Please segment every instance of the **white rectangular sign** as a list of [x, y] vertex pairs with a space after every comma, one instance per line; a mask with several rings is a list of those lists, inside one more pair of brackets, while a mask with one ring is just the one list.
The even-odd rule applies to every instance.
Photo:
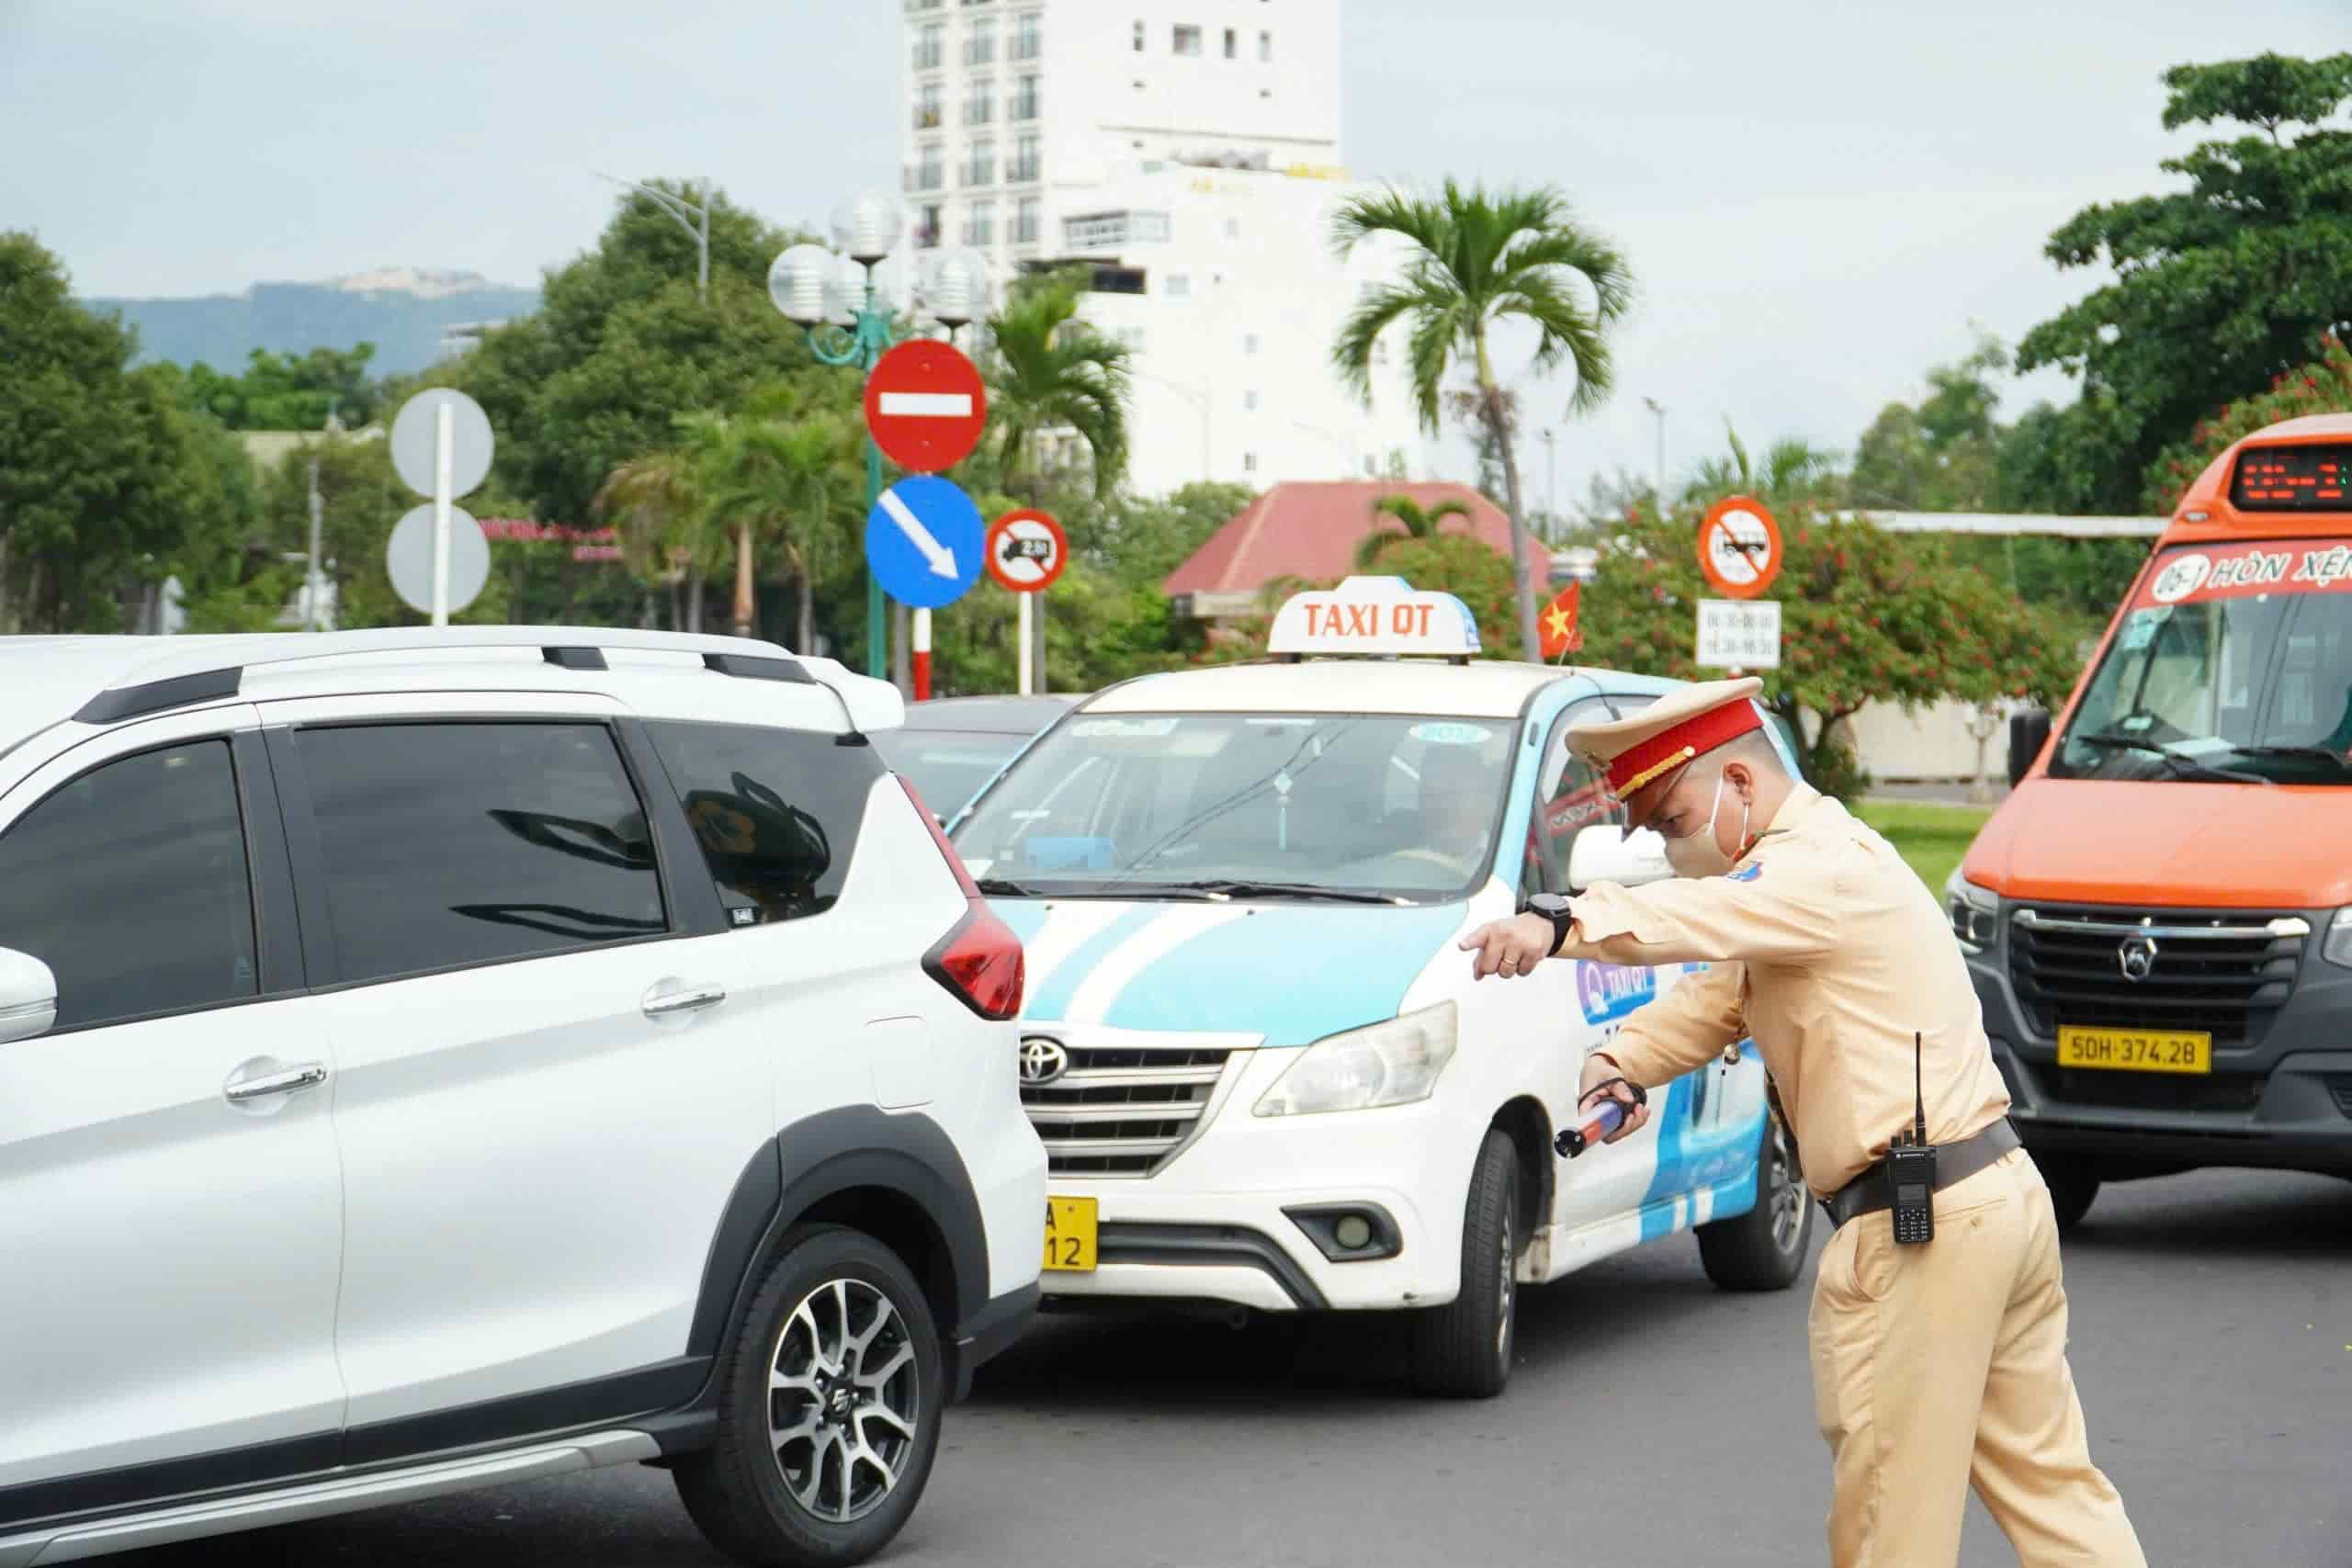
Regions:
[[967, 393], [925, 393], [882, 391], [878, 397], [878, 412], [885, 416], [930, 417], [969, 419], [972, 414], [972, 400]]
[[1746, 671], [1777, 668], [1780, 662], [1781, 603], [1775, 600], [1739, 601], [1709, 599], [1698, 601], [1695, 662], [1702, 666]]

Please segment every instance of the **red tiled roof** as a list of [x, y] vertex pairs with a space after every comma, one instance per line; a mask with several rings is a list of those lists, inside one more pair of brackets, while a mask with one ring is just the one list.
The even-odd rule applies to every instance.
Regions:
[[1358, 541], [1375, 529], [1401, 530], [1395, 518], [1374, 513], [1374, 502], [1386, 496], [1406, 495], [1425, 509], [1445, 500], [1460, 500], [1471, 508], [1468, 518], [1450, 515], [1441, 520], [1441, 532], [1473, 536], [1504, 555], [1510, 551], [1510, 524], [1502, 511], [1470, 487], [1452, 483], [1351, 480], [1287, 482], [1273, 486], [1225, 525], [1162, 582], [1168, 595], [1255, 592], [1275, 578], [1339, 579], [1351, 572]]

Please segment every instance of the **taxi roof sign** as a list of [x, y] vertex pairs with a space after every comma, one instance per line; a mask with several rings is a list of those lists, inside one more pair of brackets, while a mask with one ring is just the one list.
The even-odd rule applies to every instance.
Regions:
[[1445, 592], [1415, 590], [1404, 579], [1392, 576], [1348, 577], [1336, 590], [1303, 592], [1287, 600], [1276, 613], [1269, 640], [1269, 652], [1278, 655], [1423, 656], [1466, 660], [1482, 650], [1476, 618], [1460, 598]]

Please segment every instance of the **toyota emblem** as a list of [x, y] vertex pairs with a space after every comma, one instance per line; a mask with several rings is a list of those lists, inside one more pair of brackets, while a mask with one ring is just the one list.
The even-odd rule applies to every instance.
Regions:
[[1070, 1064], [1068, 1052], [1057, 1041], [1045, 1037], [1026, 1037], [1022, 1041], [1020, 1052], [1020, 1080], [1025, 1087], [1042, 1087], [1057, 1081], [1068, 1071]]
[[2144, 982], [2150, 977], [2159, 951], [2157, 942], [2152, 938], [2142, 934], [2126, 938], [2118, 947], [2118, 959], [2121, 974], [2128, 980], [2134, 983]]

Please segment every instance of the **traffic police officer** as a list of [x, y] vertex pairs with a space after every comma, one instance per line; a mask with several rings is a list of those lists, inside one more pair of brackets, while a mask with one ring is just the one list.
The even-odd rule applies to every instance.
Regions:
[[[1633, 889], [1601, 884], [1570, 899], [1543, 897], [1463, 939], [1479, 976], [1524, 975], [1546, 956], [1586, 957], [1631, 965], [1712, 962], [1633, 1016], [1584, 1068], [1582, 1104], [1610, 1094], [1629, 1107], [1614, 1143], [1647, 1120], [1628, 1086], [1657, 1087], [1752, 1036], [1812, 1190], [1838, 1224], [1818, 1265], [1809, 1324], [1817, 1418], [1834, 1459], [1829, 1556], [1835, 1568], [1950, 1568], [1957, 1560], [1967, 1483], [1972, 1483], [2029, 1568], [2144, 1568], [2145, 1560], [2116, 1490], [2094, 1464], [2065, 1354], [2067, 1314], [2052, 1201], [2005, 1116], [2010, 1100], [1991, 1055], [1976, 996], [1939, 906], [1885, 840], [1783, 771], [1753, 698], [1761, 682], [1747, 679], [1684, 686], [1638, 714], [1571, 730], [1571, 746], [1603, 771], [1634, 824], [1659, 830], [1679, 879]], [[1932, 1239], [1920, 1246], [1895, 1242], [1883, 1160], [1917, 1119], [1937, 1149]]]

